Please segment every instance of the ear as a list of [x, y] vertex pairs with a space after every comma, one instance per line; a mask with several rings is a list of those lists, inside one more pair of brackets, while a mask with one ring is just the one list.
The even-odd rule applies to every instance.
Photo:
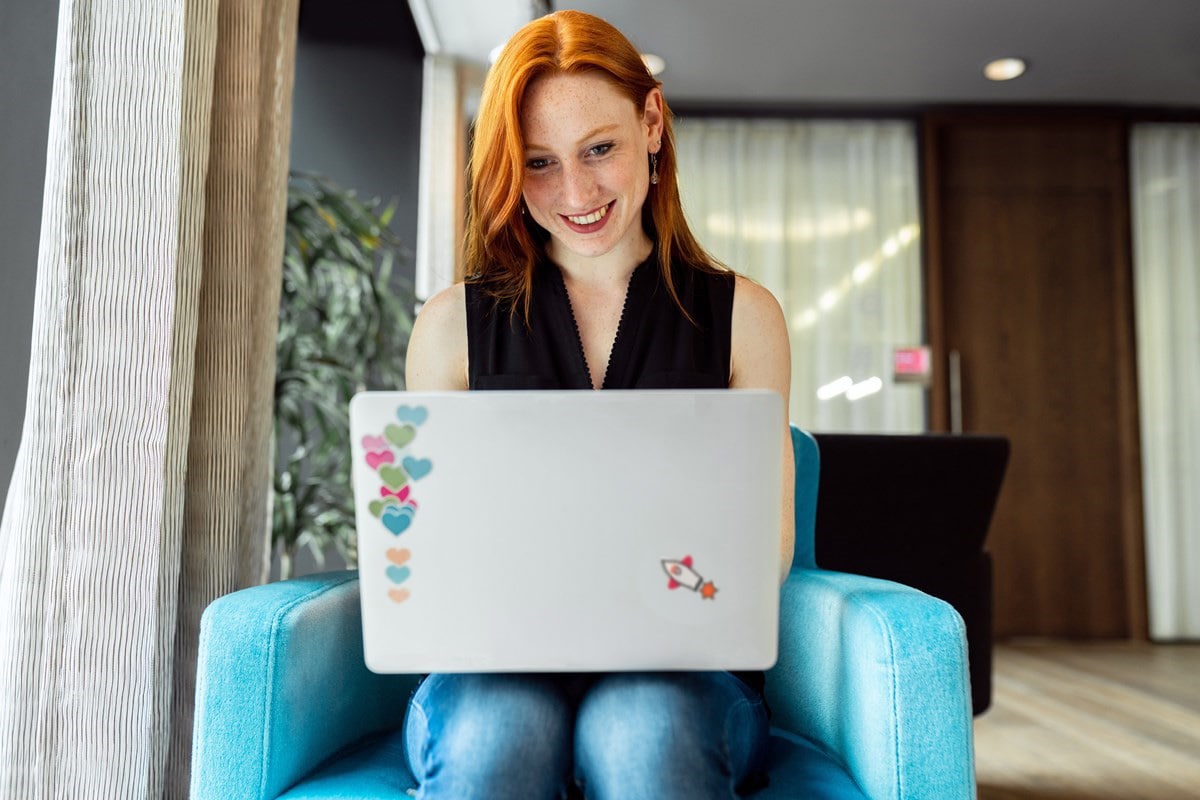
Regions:
[[643, 126], [650, 144], [649, 153], [657, 153], [661, 146], [664, 124], [663, 97], [660, 89], [654, 88], [647, 95], [643, 110]]

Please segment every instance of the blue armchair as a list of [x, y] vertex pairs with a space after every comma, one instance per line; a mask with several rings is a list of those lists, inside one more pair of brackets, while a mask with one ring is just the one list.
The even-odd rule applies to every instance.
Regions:
[[[870, 798], [874, 800], [962, 800], [975, 797], [971, 706], [964, 627], [952, 606], [913, 589], [878, 579], [819, 570], [813, 559], [813, 528], [819, 457], [813, 438], [793, 427], [796, 466], [796, 552], [793, 570], [782, 590], [779, 662], [767, 675], [767, 694], [774, 715], [768, 786], [752, 794], [754, 800], [793, 798]], [[400, 733], [407, 700], [416, 677], [374, 675], [363, 665], [357, 576], [343, 571], [245, 589], [216, 600], [203, 615], [198, 667], [191, 786], [192, 800], [404, 799], [414, 784], [406, 771]]]

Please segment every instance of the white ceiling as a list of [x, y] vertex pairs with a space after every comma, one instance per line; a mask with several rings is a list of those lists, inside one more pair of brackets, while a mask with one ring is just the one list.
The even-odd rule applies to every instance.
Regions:
[[[670, 102], [687, 104], [795, 106], [917, 106], [946, 103], [1131, 105], [1200, 108], [1200, 0], [710, 0], [559, 0], [553, 8], [577, 8], [604, 17], [626, 33], [641, 50], [665, 57], [664, 88]], [[409, 0], [428, 50], [432, 30], [442, 51], [483, 62], [491, 49], [531, 16], [537, 0]], [[986, 61], [1009, 54], [1027, 58], [1031, 68], [1021, 79], [993, 84], [981, 76]]]

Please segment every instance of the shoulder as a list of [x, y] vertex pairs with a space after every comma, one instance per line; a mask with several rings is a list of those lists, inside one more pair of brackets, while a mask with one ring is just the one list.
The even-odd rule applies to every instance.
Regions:
[[739, 275], [735, 277], [731, 333], [731, 386], [742, 388], [769, 388], [786, 391], [786, 387], [790, 382], [790, 346], [785, 318], [779, 302], [769, 290], [748, 278]]
[[782, 309], [778, 301], [772, 293], [760, 284], [741, 275], [734, 275], [733, 313], [735, 327], [740, 322], [744, 325], [769, 329], [779, 328], [786, 338], [786, 330]]
[[467, 340], [465, 303], [466, 293], [464, 284], [460, 283], [441, 291], [425, 302], [415, 321], [409, 344], [406, 367], [406, 385], [413, 390], [442, 390], [465, 389], [467, 385]]

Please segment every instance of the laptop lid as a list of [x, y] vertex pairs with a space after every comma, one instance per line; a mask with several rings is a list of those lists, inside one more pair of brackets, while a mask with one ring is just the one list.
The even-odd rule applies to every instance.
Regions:
[[489, 671], [599, 671], [665, 669], [766, 669], [775, 662], [777, 645], [782, 399], [769, 391], [546, 391], [359, 394], [351, 404], [353, 468], [366, 663], [376, 672]]

